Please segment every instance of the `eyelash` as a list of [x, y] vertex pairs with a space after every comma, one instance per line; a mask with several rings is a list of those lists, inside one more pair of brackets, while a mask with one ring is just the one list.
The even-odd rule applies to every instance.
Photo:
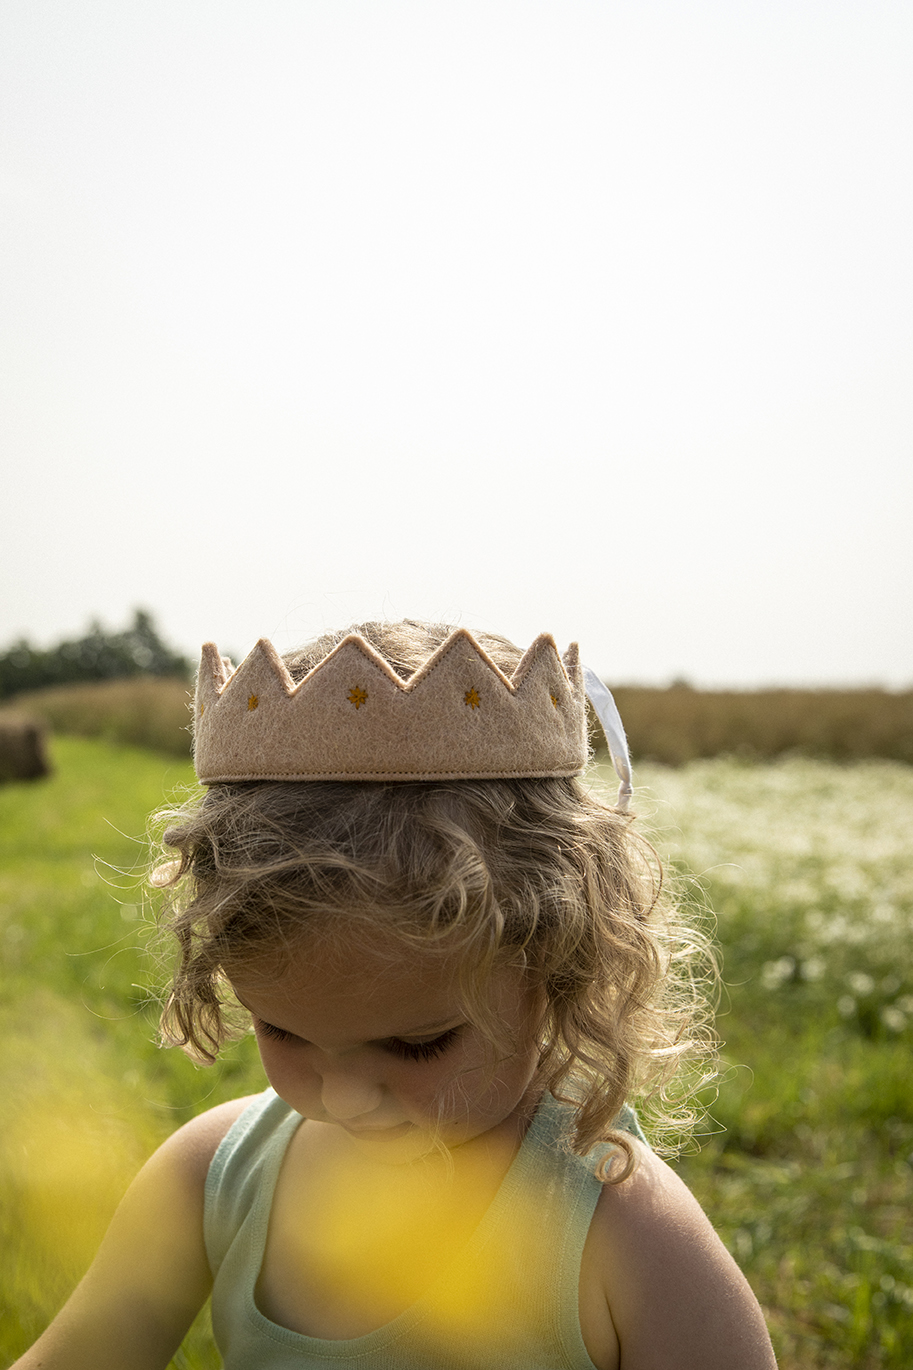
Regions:
[[293, 1040], [294, 1035], [261, 1019], [257, 1020], [261, 1032], [265, 1035], [279, 1041], [288, 1041]]
[[[409, 1042], [399, 1039], [389, 1039], [383, 1043], [383, 1049], [399, 1059], [415, 1061], [427, 1061], [441, 1056], [453, 1044], [460, 1030], [459, 1026], [448, 1030], [436, 1038], [422, 1042]], [[258, 1020], [260, 1031], [265, 1035], [275, 1040], [285, 1042], [295, 1040], [295, 1035], [262, 1020]]]
[[455, 1040], [459, 1032], [459, 1027], [454, 1027], [432, 1040], [421, 1042], [409, 1042], [398, 1039], [391, 1039], [384, 1043], [384, 1048], [391, 1054], [401, 1059], [417, 1061], [427, 1061], [443, 1055]]

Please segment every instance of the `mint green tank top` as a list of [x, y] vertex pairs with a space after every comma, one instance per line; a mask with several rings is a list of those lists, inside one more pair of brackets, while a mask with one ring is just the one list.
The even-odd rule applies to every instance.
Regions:
[[[204, 1229], [207, 1254], [213, 1272], [212, 1315], [214, 1336], [228, 1370], [389, 1370], [594, 1370], [580, 1332], [578, 1309], [579, 1268], [584, 1244], [601, 1187], [593, 1172], [606, 1147], [595, 1148], [584, 1161], [563, 1146], [570, 1110], [546, 1094], [496, 1195], [467, 1245], [417, 1302], [391, 1322], [366, 1335], [347, 1340], [326, 1340], [300, 1334], [269, 1321], [256, 1306], [255, 1289], [262, 1262], [274, 1189], [285, 1151], [302, 1118], [269, 1089], [244, 1110], [219, 1146], [209, 1170], [205, 1191]], [[634, 1114], [626, 1108], [614, 1124], [644, 1140]]]

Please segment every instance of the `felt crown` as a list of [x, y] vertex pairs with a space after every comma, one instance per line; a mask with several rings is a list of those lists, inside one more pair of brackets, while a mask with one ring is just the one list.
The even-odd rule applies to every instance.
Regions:
[[194, 751], [197, 774], [203, 783], [260, 780], [401, 781], [566, 776], [581, 772], [587, 757], [585, 694], [576, 643], [561, 658], [553, 637], [541, 634], [531, 645], [509, 679], [465, 629], [456, 629], [407, 681], [358, 633], [347, 636], [297, 684], [269, 640], [261, 639], [235, 671], [211, 642], [203, 646], [195, 699]]

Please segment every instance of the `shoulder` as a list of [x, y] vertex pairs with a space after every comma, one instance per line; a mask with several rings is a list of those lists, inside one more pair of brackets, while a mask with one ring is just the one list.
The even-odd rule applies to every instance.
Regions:
[[122, 1228], [136, 1233], [155, 1223], [157, 1215], [163, 1231], [166, 1217], [173, 1217], [172, 1228], [190, 1231], [202, 1230], [203, 1199], [208, 1171], [219, 1145], [233, 1124], [255, 1096], [248, 1096], [219, 1105], [197, 1116], [171, 1134], [150, 1157], [129, 1188], [112, 1225], [112, 1232]]
[[218, 1148], [230, 1129], [248, 1106], [259, 1096], [250, 1095], [221, 1104], [195, 1117], [171, 1135], [160, 1147], [147, 1164], [154, 1168], [163, 1167], [185, 1177], [188, 1182], [204, 1184], [210, 1166]]
[[105, 1290], [119, 1290], [126, 1295], [151, 1286], [167, 1292], [168, 1305], [180, 1304], [185, 1291], [194, 1290], [193, 1302], [197, 1308], [207, 1294], [210, 1276], [203, 1238], [204, 1194], [208, 1170], [219, 1144], [251, 1099], [246, 1097], [211, 1108], [177, 1130], [153, 1154], [131, 1184], [114, 1217], [87, 1279], [102, 1303], [108, 1299]]
[[619, 1339], [622, 1370], [664, 1370], [671, 1365], [688, 1370], [774, 1370], [775, 1361], [761, 1310], [748, 1284], [693, 1195], [672, 1169], [646, 1147], [635, 1142], [637, 1165], [626, 1181], [602, 1187], [588, 1238], [585, 1259], [590, 1287], [597, 1278]]

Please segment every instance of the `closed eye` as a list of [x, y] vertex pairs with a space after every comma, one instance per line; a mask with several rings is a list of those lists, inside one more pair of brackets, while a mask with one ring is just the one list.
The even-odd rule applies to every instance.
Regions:
[[425, 1041], [411, 1042], [396, 1038], [384, 1040], [381, 1044], [388, 1053], [405, 1060], [431, 1060], [443, 1054], [454, 1042], [460, 1031], [460, 1027], [454, 1027], [435, 1038]]
[[[460, 1026], [455, 1026], [434, 1038], [424, 1041], [413, 1042], [397, 1038], [386, 1039], [377, 1044], [388, 1053], [402, 1060], [425, 1061], [438, 1057], [447, 1051], [461, 1031]], [[261, 1019], [257, 1019], [258, 1027], [262, 1034], [274, 1040], [283, 1042], [302, 1041], [296, 1035]]]
[[295, 1035], [280, 1028], [261, 1019], [257, 1020], [260, 1031], [265, 1035], [279, 1041], [287, 1041], [296, 1040]]

